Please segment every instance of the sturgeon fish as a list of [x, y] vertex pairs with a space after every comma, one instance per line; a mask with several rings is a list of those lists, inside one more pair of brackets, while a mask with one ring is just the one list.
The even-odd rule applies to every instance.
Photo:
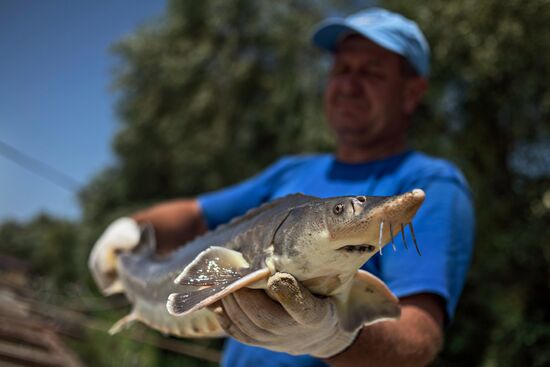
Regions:
[[407, 193], [389, 197], [359, 196], [336, 197], [325, 199], [299, 194], [290, 195], [263, 205], [195, 239], [169, 255], [161, 256], [155, 254], [154, 232], [150, 226], [143, 226], [140, 242], [133, 250], [117, 254], [112, 257], [112, 270], [108, 274], [99, 270], [107, 268], [90, 265], [92, 273], [101, 290], [107, 294], [123, 292], [133, 305], [131, 313], [117, 322], [109, 331], [114, 334], [136, 320], [164, 333], [182, 337], [221, 337], [225, 334], [210, 306], [227, 295], [244, 287], [266, 289], [267, 279], [277, 272], [284, 272], [292, 275], [316, 295], [334, 298], [342, 329], [354, 330], [363, 325], [400, 317], [398, 300], [380, 279], [359, 268], [391, 240], [395, 250], [394, 238], [408, 223], [416, 246], [412, 224], [412, 220], [424, 199], [424, 192], [419, 188]]

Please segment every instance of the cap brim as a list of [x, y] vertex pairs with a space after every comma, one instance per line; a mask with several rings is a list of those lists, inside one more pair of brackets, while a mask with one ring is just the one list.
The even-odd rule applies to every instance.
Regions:
[[348, 24], [345, 20], [341, 19], [342, 20], [328, 20], [319, 24], [314, 31], [312, 37], [312, 43], [320, 48], [334, 53], [337, 45], [346, 35], [356, 33], [363, 35], [363, 33]]
[[319, 24], [315, 30], [311, 39], [314, 45], [322, 49], [332, 52], [336, 52], [336, 46], [346, 35], [356, 33], [363, 34], [363, 33], [351, 26], [344, 20], [328, 20]]
[[403, 56], [403, 51], [395, 45], [395, 40], [389, 38], [392, 37], [375, 28], [371, 28], [366, 31], [365, 29], [361, 29], [350, 24], [345, 19], [336, 19], [334, 20], [328, 20], [320, 23], [314, 31], [311, 39], [313, 44], [320, 48], [333, 53], [335, 52], [338, 44], [342, 39], [351, 34], [358, 34], [372, 41], [381, 47]]

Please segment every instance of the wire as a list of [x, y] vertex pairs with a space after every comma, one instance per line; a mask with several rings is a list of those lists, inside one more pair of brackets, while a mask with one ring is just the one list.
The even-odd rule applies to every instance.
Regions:
[[76, 193], [81, 184], [75, 179], [52, 166], [26, 154], [14, 147], [0, 140], [0, 155], [1, 155], [18, 165], [56, 185], [72, 193]]

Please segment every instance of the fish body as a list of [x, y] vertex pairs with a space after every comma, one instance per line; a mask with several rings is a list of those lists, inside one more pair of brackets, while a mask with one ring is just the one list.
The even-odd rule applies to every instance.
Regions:
[[[337, 197], [325, 199], [298, 194], [291, 195], [263, 205], [195, 239], [169, 255], [161, 257], [155, 254], [154, 233], [150, 227], [144, 227], [140, 244], [132, 251], [120, 254], [115, 259], [116, 276], [109, 286], [110, 292], [122, 291], [133, 304], [132, 312], [112, 327], [114, 333], [132, 321], [138, 320], [166, 334], [188, 337], [216, 337], [224, 334], [213, 311], [206, 307], [243, 287], [266, 289], [268, 277], [278, 272], [290, 273], [316, 295], [334, 297], [343, 327], [349, 329], [365, 324], [398, 317], [400, 312], [397, 299], [379, 279], [364, 271], [358, 269], [396, 235], [406, 224], [410, 224], [425, 196], [421, 189], [404, 194], [386, 197], [360, 196]], [[95, 279], [105, 277], [92, 268]], [[105, 288], [106, 281], [98, 281]]]

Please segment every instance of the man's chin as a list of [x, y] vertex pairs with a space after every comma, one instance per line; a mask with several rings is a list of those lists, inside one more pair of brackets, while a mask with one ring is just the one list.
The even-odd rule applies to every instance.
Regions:
[[340, 129], [339, 131], [335, 132], [338, 145], [344, 144], [349, 146], [353, 146], [360, 147], [368, 146], [372, 143], [371, 140], [371, 134], [364, 130], [356, 129]]
[[359, 122], [356, 120], [341, 120], [336, 123], [331, 124], [331, 127], [335, 134], [339, 136], [342, 135], [354, 137], [352, 136], [368, 136], [372, 132], [370, 127], [367, 123], [363, 122]]

